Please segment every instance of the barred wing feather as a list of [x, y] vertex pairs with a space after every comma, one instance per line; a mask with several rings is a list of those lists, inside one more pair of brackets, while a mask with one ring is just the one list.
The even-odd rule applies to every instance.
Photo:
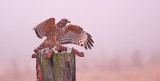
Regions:
[[43, 38], [44, 36], [48, 36], [55, 28], [56, 27], [55, 23], [55, 19], [53, 18], [49, 18], [51, 19], [46, 19], [48, 20], [44, 21], [36, 26], [33, 30], [35, 30], [35, 32], [38, 38]]
[[75, 44], [85, 47], [85, 49], [89, 49], [87, 48], [91, 49], [91, 47], [93, 47], [94, 40], [93, 42], [92, 37], [92, 36], [86, 32], [84, 31], [83, 30], [81, 27], [74, 25], [69, 25], [66, 27], [65, 34], [60, 38], [59, 43], [64, 44]]

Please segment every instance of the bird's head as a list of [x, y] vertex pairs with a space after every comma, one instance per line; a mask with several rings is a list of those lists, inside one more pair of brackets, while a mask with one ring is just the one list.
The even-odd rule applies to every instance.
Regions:
[[57, 25], [61, 27], [65, 27], [67, 23], [71, 23], [70, 22], [68, 19], [64, 18], [60, 20], [57, 24]]

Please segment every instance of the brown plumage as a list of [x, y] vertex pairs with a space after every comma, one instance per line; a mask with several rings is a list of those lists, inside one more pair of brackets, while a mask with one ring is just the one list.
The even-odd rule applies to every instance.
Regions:
[[51, 18], [37, 25], [34, 29], [37, 36], [37, 37], [42, 38], [45, 36], [46, 37], [47, 37], [43, 43], [33, 51], [37, 52], [42, 49], [45, 48], [49, 47], [50, 49], [54, 47], [52, 46], [62, 46], [64, 44], [75, 44], [85, 47], [85, 49], [89, 48], [90, 50], [92, 46], [93, 47], [94, 40], [93, 42], [92, 37], [92, 36], [86, 32], [80, 27], [79, 26], [70, 24], [66, 26], [66, 24], [70, 22], [70, 21], [67, 20], [69, 19], [65, 19], [65, 18], [61, 20], [56, 24], [55, 23], [55, 18]]

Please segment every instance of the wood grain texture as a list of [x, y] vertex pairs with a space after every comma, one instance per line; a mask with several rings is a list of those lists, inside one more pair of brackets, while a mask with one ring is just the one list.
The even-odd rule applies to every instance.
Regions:
[[59, 54], [53, 54], [50, 59], [45, 59], [43, 54], [42, 56], [41, 54], [41, 67], [42, 77], [42, 81], [76, 81], [76, 73], [75, 54], [61, 53]]

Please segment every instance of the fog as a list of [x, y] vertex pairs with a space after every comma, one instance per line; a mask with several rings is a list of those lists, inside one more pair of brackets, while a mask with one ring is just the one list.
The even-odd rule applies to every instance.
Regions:
[[82, 0], [78, 1], [72, 0], [57, 0], [59, 1], [51, 0], [45, 0], [47, 1], [39, 0], [1, 0], [0, 5], [0, 29], [1, 27], [0, 34], [1, 39], [0, 42], [0, 65], [1, 63], [0, 72], [0, 81], [21, 81], [25, 79], [27, 81], [36, 81], [35, 59], [32, 59], [31, 56], [33, 53], [33, 49], [43, 42], [45, 38], [41, 39], [37, 38], [35, 33], [32, 29], [38, 24], [43, 21], [49, 18], [54, 17], [57, 23], [61, 18], [68, 18], [72, 23], [80, 26], [87, 32], [93, 36], [93, 40], [95, 41], [94, 48], [90, 50], [86, 50], [80, 46], [72, 45], [67, 45], [67, 46], [76, 48], [76, 49], [85, 53], [85, 58], [77, 57], [77, 81], [108, 81], [117, 81], [117, 79], [124, 81], [154, 81], [159, 80], [159, 74], [160, 50], [160, 22], [160, 1], [158, 0], [104, 0]]

